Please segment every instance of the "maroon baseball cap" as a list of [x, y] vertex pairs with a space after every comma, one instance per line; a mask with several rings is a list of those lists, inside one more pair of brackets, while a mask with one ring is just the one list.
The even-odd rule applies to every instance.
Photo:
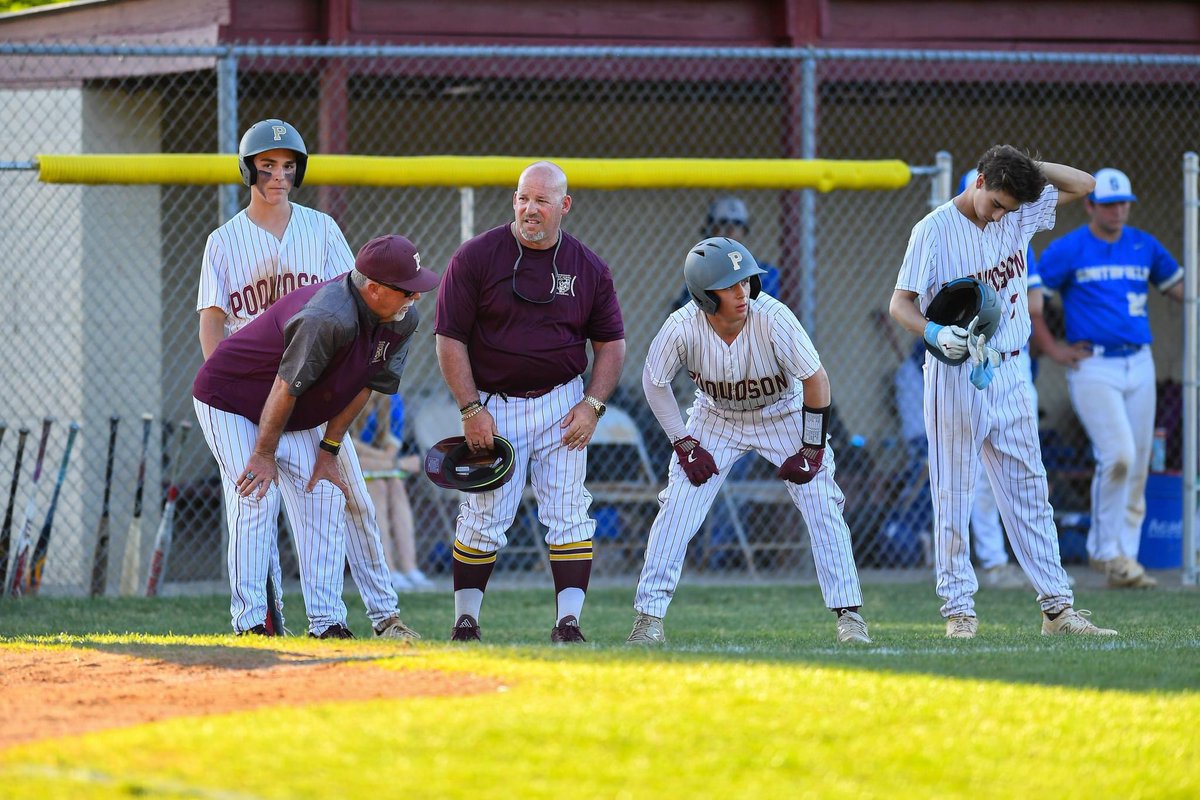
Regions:
[[437, 287], [441, 276], [434, 271], [421, 266], [420, 255], [413, 244], [405, 237], [393, 234], [378, 237], [367, 242], [359, 251], [355, 260], [355, 268], [369, 279], [392, 288], [412, 292], [427, 292]]

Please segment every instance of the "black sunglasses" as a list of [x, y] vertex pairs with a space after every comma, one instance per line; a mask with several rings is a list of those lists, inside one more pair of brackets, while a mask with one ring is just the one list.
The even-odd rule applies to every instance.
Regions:
[[[553, 251], [551, 265], [553, 276], [549, 294], [545, 299], [536, 299], [529, 297], [518, 289], [517, 282], [518, 267], [523, 257], [524, 248], [517, 239], [518, 256], [513, 266], [512, 283], [512, 289], [515, 296], [524, 301], [535, 304], [547, 304], [553, 301], [559, 278], [556, 264], [557, 254], [561, 241], [562, 236], [560, 232]], [[514, 232], [514, 240], [517, 237]]]
[[409, 291], [388, 283], [372, 279], [376, 283], [403, 294], [406, 298], [410, 298], [419, 293], [417, 292]]

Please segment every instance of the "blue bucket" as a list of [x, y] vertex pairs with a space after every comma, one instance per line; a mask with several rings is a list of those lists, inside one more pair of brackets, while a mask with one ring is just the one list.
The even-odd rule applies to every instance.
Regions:
[[1150, 473], [1146, 486], [1146, 515], [1142, 527], [1138, 560], [1144, 567], [1155, 569], [1174, 569], [1182, 566], [1182, 476], [1177, 473]]

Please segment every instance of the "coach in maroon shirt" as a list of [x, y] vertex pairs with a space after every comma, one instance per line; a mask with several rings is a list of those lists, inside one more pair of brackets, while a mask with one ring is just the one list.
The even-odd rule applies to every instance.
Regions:
[[[406, 237], [392, 235], [372, 239], [358, 253], [353, 270], [335, 279], [295, 289], [241, 329], [222, 341], [200, 368], [193, 385], [194, 403], [201, 428], [236, 502], [229, 503], [231, 607], [234, 631], [255, 633], [265, 617], [269, 538], [277, 534], [274, 525], [255, 525], [252, 505], [277, 486], [291, 523], [298, 553], [310, 634], [324, 638], [349, 638], [341, 592], [345, 558], [344, 521], [346, 485], [336, 460], [344, 434], [373, 391], [396, 393], [419, 317], [413, 305], [440, 281], [436, 272], [421, 268], [419, 254]], [[354, 489], [365, 496], [365, 485]]]
[[[461, 410], [464, 436], [473, 450], [489, 449], [495, 434], [510, 440], [517, 456], [512, 480], [494, 491], [468, 495], [457, 522], [453, 569], [456, 620], [451, 640], [480, 640], [479, 616], [484, 590], [521, 501], [528, 471], [537, 498], [539, 520], [550, 529], [546, 537], [557, 596], [555, 623], [550, 639], [556, 642], [583, 642], [579, 621], [590, 574], [594, 523], [587, 513], [592, 498], [583, 485], [587, 446], [620, 375], [625, 353], [624, 329], [610, 271], [604, 261], [560, 227], [572, 204], [563, 170], [544, 160], [524, 169], [513, 197], [514, 221], [474, 237], [459, 248], [446, 269], [437, 304], [434, 330], [442, 373]], [[586, 389], [581, 376], [587, 366], [587, 344], [590, 340], [595, 358]]]

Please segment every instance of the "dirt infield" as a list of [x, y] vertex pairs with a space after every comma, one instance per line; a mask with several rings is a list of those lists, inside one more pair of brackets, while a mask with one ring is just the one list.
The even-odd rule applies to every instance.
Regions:
[[320, 652], [293, 652], [237, 647], [201, 646], [100, 645], [63, 650], [51, 649], [0, 651], [0, 719], [0, 749], [27, 742], [185, 716], [201, 716], [278, 705], [294, 706], [336, 701], [475, 694], [496, 690], [502, 681], [467, 674], [383, 669], [368, 662], [398, 653], [328, 649]]

